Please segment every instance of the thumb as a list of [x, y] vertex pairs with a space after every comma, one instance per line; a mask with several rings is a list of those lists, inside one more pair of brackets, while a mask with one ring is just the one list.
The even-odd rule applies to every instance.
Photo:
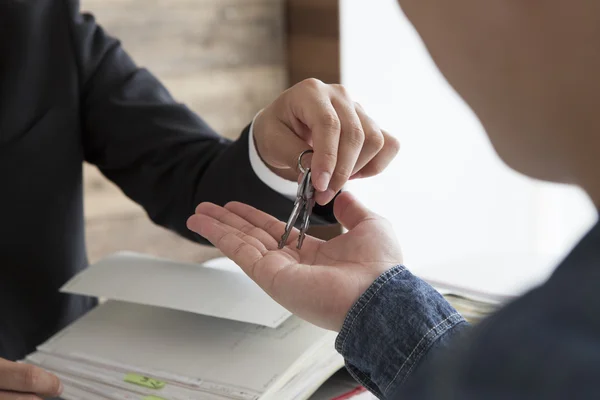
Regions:
[[356, 199], [353, 195], [348, 192], [343, 192], [337, 196], [334, 205], [334, 214], [337, 219], [346, 229], [351, 230], [355, 228], [360, 223], [366, 220], [378, 218], [376, 214], [372, 212]]

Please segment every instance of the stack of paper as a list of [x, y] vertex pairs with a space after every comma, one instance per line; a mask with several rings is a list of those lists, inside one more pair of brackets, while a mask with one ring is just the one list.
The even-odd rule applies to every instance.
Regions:
[[456, 295], [451, 292], [447, 292], [444, 295], [445, 299], [470, 323], [475, 323], [479, 322], [497, 310], [501, 305], [500, 303], [480, 301], [474, 300], [470, 298]]
[[[109, 299], [41, 345], [23, 361], [38, 365], [57, 374], [65, 385], [64, 400], [108, 399], [119, 400], [221, 400], [228, 399], [245, 400], [272, 399], [279, 400], [373, 398], [353, 381], [327, 380], [343, 367], [343, 358], [334, 350], [335, 333], [318, 328], [293, 316], [270, 298], [229, 260], [220, 259], [201, 265], [179, 263], [132, 253], [119, 253], [103, 260], [76, 276], [62, 288], [63, 292]], [[476, 322], [515, 297], [545, 280], [552, 270], [550, 262], [538, 259], [512, 257], [466, 261], [416, 269], [414, 273], [432, 284], [471, 322]]]
[[342, 369], [333, 376], [321, 387], [317, 391], [309, 400], [376, 400], [377, 398], [363, 387], [358, 384], [346, 369]]
[[259, 399], [308, 399], [331, 376], [343, 366], [343, 359], [334, 349], [335, 334], [316, 327], [291, 315], [266, 295], [242, 273], [236, 270], [177, 263], [130, 253], [122, 253], [110, 257], [87, 269], [65, 285], [61, 291], [105, 298], [109, 299], [44, 343], [23, 361], [38, 365], [57, 374], [65, 386], [63, 397], [67, 400], [96, 399], [190, 400], [195, 399], [219, 400], [228, 399], [250, 400]]
[[441, 293], [468, 321], [475, 323], [489, 315], [502, 306], [543, 282], [549, 277], [558, 261], [556, 257], [550, 255], [534, 254], [503, 254], [499, 255], [484, 255], [446, 262], [434, 265], [418, 266], [411, 271], [429, 283]]

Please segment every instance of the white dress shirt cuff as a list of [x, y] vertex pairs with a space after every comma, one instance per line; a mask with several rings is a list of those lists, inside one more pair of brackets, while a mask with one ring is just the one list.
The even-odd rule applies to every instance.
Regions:
[[297, 193], [298, 186], [297, 182], [287, 180], [274, 173], [264, 162], [259, 155], [254, 142], [253, 135], [253, 129], [256, 118], [260, 113], [260, 111], [254, 118], [249, 130], [249, 159], [253, 170], [257, 177], [266, 185], [275, 191], [289, 198], [295, 198]]

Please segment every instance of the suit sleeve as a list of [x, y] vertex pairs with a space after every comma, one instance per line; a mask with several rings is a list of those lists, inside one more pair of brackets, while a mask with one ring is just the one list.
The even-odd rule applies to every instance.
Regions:
[[[280, 219], [287, 219], [291, 210], [291, 201], [268, 187], [254, 173], [249, 160], [248, 126], [237, 141], [230, 141], [218, 135], [203, 120], [184, 105], [177, 102], [160, 82], [146, 69], [138, 67], [121, 46], [120, 42], [106, 33], [96, 22], [92, 15], [80, 13], [78, 1], [64, 0], [71, 29], [75, 59], [78, 65], [84, 153], [86, 161], [97, 166], [104, 175], [119, 186], [126, 195], [144, 208], [154, 222], [177, 232], [188, 239], [205, 241], [185, 227], [186, 221], [200, 202], [208, 201], [222, 205], [230, 201], [240, 201], [254, 206]], [[335, 223], [331, 206], [315, 208], [314, 223]]]

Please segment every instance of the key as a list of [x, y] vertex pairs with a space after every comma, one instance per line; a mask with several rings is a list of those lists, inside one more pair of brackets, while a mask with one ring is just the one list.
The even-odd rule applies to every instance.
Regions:
[[309, 224], [313, 208], [315, 203], [314, 198], [315, 190], [311, 181], [311, 169], [303, 167], [301, 162], [304, 155], [313, 150], [306, 150], [298, 157], [298, 167], [302, 174], [298, 188], [295, 202], [290, 216], [286, 224], [284, 233], [277, 247], [281, 249], [285, 246], [296, 223], [302, 213], [300, 232], [298, 239], [297, 249], [301, 249]]
[[304, 195], [306, 178], [308, 174], [308, 170], [303, 176], [298, 187], [296, 199], [290, 216], [287, 222], [285, 227], [285, 231], [280, 240], [278, 248], [281, 249], [284, 247], [295, 225], [298, 218], [304, 209], [305, 205], [305, 200]]
[[304, 240], [308, 229], [312, 212], [315, 202], [314, 196], [315, 194], [315, 190], [312, 184], [311, 177], [311, 173], [310, 168], [307, 172], [306, 183], [304, 187], [304, 202], [305, 202], [303, 218], [297, 245], [297, 249], [301, 249]]

